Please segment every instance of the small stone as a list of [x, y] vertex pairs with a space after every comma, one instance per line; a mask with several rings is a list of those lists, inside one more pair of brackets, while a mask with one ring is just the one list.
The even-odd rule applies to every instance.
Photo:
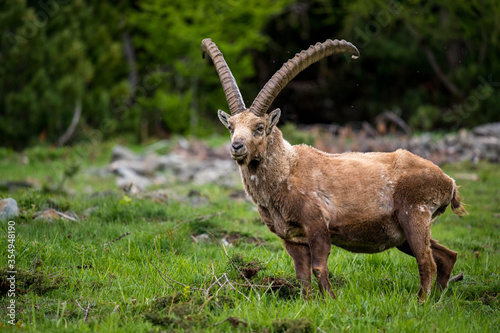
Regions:
[[94, 206], [88, 208], [83, 211], [83, 215], [84, 217], [88, 217], [89, 216], [95, 212], [97, 212], [99, 208], [100, 207]]
[[129, 187], [127, 186], [135, 185], [139, 191], [143, 191], [152, 183], [149, 179], [138, 174], [132, 170], [127, 168], [120, 168], [115, 171], [121, 176], [116, 180], [117, 184], [120, 188]]
[[18, 216], [19, 215], [19, 211], [18, 206], [16, 200], [15, 200], [11, 198], [7, 198], [0, 201], [0, 221], [7, 220]]
[[135, 154], [129, 149], [125, 147], [118, 145], [113, 148], [111, 162], [119, 160], [137, 160], [138, 156]]
[[45, 220], [51, 222], [55, 220], [64, 219], [62, 220], [78, 221], [79, 219], [78, 215], [72, 211], [70, 211], [60, 212], [54, 209], [48, 209], [44, 211], [40, 211], [33, 214], [33, 218], [37, 220], [38, 219]]
[[479, 180], [479, 176], [477, 174], [471, 173], [458, 173], [454, 175], [454, 178], [457, 180], [464, 180], [477, 181]]
[[32, 217], [36, 220], [44, 220], [52, 222], [52, 221], [56, 220], [61, 219], [61, 217], [55, 209], [48, 209], [44, 211], [35, 212]]

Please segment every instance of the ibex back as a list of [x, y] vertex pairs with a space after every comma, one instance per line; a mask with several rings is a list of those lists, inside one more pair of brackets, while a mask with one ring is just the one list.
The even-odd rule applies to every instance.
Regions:
[[291, 59], [267, 82], [250, 107], [246, 108], [236, 83], [220, 51], [209, 38], [202, 41], [202, 54], [208, 53], [213, 61], [220, 78], [232, 115], [219, 110], [218, 114], [221, 121], [231, 132], [231, 156], [237, 162], [246, 192], [257, 206], [261, 218], [271, 231], [283, 239], [287, 251], [294, 260], [296, 274], [303, 287], [305, 297], [310, 292], [312, 273], [317, 277], [320, 291], [335, 297], [328, 279], [327, 261], [332, 244], [352, 252], [375, 253], [394, 247], [414, 257], [417, 261], [421, 284], [419, 298], [423, 300], [429, 294], [433, 278], [437, 274], [436, 284], [446, 289], [457, 255], [431, 238], [430, 228], [434, 219], [445, 211], [449, 204], [457, 215], [467, 214], [460, 202], [456, 182], [433, 163], [402, 149], [391, 153], [358, 153], [328, 154], [306, 145], [292, 146], [285, 140], [276, 125], [280, 116], [280, 109], [267, 113], [272, 101], [293, 77], [313, 63], [332, 54], [346, 52], [357, 58], [359, 54], [355, 46], [345, 41], [331, 40], [311, 46]]

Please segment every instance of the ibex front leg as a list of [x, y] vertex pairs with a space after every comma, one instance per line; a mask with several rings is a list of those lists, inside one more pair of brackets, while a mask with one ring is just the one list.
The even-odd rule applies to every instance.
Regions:
[[312, 272], [317, 277], [320, 292], [324, 295], [325, 293], [335, 299], [335, 295], [333, 291], [329, 280], [328, 259], [331, 248], [331, 241], [327, 230], [320, 229], [322, 230], [312, 230], [308, 236], [309, 246], [311, 254]]
[[311, 254], [308, 245], [298, 244], [285, 241], [285, 247], [288, 253], [293, 259], [295, 268], [296, 276], [302, 287], [302, 293], [303, 297], [307, 299], [310, 293], [311, 289], [311, 281], [312, 277], [311, 270], [312, 269], [311, 262]]

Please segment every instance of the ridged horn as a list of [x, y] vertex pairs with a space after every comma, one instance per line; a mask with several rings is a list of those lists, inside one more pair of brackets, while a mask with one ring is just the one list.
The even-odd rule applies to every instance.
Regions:
[[263, 116], [268, 110], [275, 98], [288, 83], [297, 75], [309, 66], [325, 57], [335, 54], [347, 52], [351, 54], [353, 59], [359, 58], [359, 52], [353, 44], [344, 40], [333, 40], [328, 39], [323, 43], [317, 43], [308, 49], [296, 54], [295, 57], [287, 61], [272, 77], [261, 90], [253, 102], [249, 110], [258, 116]]
[[229, 108], [232, 115], [245, 111], [246, 109], [244, 102], [234, 78], [222, 54], [214, 42], [209, 38], [207, 38], [202, 41], [201, 47], [203, 59], [207, 52], [214, 64], [220, 79]]

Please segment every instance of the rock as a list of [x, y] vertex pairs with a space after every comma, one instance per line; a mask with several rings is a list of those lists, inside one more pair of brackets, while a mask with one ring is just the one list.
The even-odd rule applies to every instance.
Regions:
[[215, 159], [208, 161], [200, 162], [197, 166], [192, 175], [192, 181], [193, 183], [201, 185], [209, 183], [216, 183], [216, 184], [228, 187], [235, 187], [235, 180], [237, 173], [237, 168], [232, 160], [225, 160]]
[[158, 190], [154, 191], [146, 192], [138, 194], [137, 198], [146, 198], [150, 199], [154, 202], [159, 203], [168, 203], [169, 201], [169, 196], [166, 190]]
[[51, 221], [62, 219], [74, 221], [78, 221], [78, 217], [75, 213], [71, 211], [67, 211], [63, 213], [51, 208], [44, 211], [35, 212], [33, 215], [33, 219], [37, 220], [39, 219], [48, 221], [53, 222]]
[[174, 170], [176, 171], [185, 169], [189, 164], [184, 157], [180, 154], [175, 153], [171, 153], [169, 154], [164, 156], [160, 156], [159, 159], [160, 165], [159, 163], [159, 168], [162, 170], [167, 169]]
[[208, 198], [200, 192], [196, 190], [190, 190], [185, 200], [189, 205], [194, 206], [199, 206], [208, 204], [209, 202]]
[[472, 131], [475, 135], [482, 136], [494, 136], [500, 138], [500, 122], [495, 122], [497, 123], [490, 123], [475, 127]]
[[99, 208], [98, 206], [93, 206], [88, 208], [83, 211], [83, 215], [85, 218], [88, 217], [95, 212], [96, 212], [100, 209]]
[[134, 160], [138, 159], [138, 156], [129, 149], [120, 145], [118, 145], [113, 148], [112, 154], [111, 161], [112, 162], [119, 160]]
[[109, 167], [112, 172], [116, 172], [119, 168], [125, 168], [130, 169], [137, 173], [141, 175], [152, 175], [161, 165], [161, 161], [156, 154], [151, 154], [146, 156], [140, 160], [128, 160], [124, 159], [111, 162]]
[[113, 149], [112, 161], [108, 167], [109, 171], [119, 176], [116, 181], [118, 186], [134, 193], [142, 192], [150, 185], [163, 185], [177, 183], [192, 183], [200, 185], [211, 183], [234, 188], [239, 184], [238, 170], [230, 158], [227, 146], [216, 148], [211, 148], [202, 141], [181, 139], [168, 155], [159, 156], [153, 152], [157, 149], [168, 146], [168, 141], [163, 141], [159, 144], [146, 147], [144, 155], [135, 154], [125, 147], [117, 146]]
[[118, 187], [123, 188], [132, 187], [130, 186], [135, 185], [140, 191], [144, 191], [150, 184], [151, 186], [151, 181], [147, 178], [138, 174], [131, 169], [124, 167], [114, 170], [120, 176], [116, 181]]
[[102, 178], [106, 178], [107, 177], [112, 176], [112, 169], [111, 171], [109, 167], [91, 167], [85, 170], [85, 172], [86, 174]]
[[464, 180], [477, 181], [479, 180], [479, 176], [477, 174], [471, 173], [458, 173], [454, 175], [454, 179], [457, 180]]
[[19, 211], [18, 207], [17, 202], [15, 199], [9, 198], [7, 198], [0, 201], [0, 221], [7, 220], [11, 219], [18, 216], [19, 215]]
[[192, 238], [195, 243], [202, 242], [208, 242], [210, 239], [209, 235], [204, 233], [204, 234], [195, 235], [191, 235]]

